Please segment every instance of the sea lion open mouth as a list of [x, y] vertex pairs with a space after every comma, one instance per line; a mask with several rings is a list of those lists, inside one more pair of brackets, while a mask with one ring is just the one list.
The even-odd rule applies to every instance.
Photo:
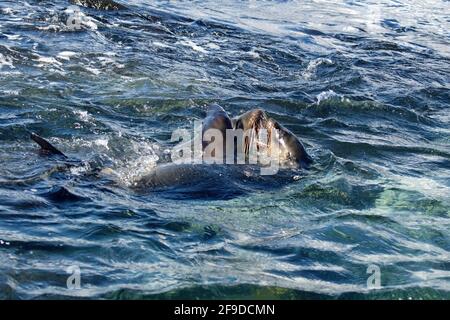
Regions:
[[[294, 165], [302, 167], [307, 167], [312, 163], [312, 159], [307, 153], [303, 145], [297, 137], [290, 131], [275, 120], [267, 115], [263, 109], [254, 109], [243, 114], [233, 119], [233, 128], [236, 130], [241, 129], [245, 132], [251, 132], [246, 134], [243, 146], [243, 151], [247, 159], [250, 152], [251, 144], [256, 141], [256, 151], [266, 150], [267, 156], [272, 157], [278, 157], [281, 165]], [[265, 138], [261, 139], [260, 130], [265, 129], [267, 134]], [[275, 149], [272, 139], [276, 140], [278, 147]]]

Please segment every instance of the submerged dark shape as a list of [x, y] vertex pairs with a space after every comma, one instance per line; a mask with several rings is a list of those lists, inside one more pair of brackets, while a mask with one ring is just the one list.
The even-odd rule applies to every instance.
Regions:
[[112, 0], [69, 0], [70, 3], [75, 5], [79, 5], [84, 7], [91, 8], [99, 10], [123, 10], [128, 8], [125, 6]]
[[74, 202], [88, 200], [88, 199], [78, 195], [70, 191], [65, 187], [55, 187], [50, 191], [42, 195], [43, 196], [48, 199], [54, 202]]
[[192, 200], [196, 199], [225, 200], [233, 198], [254, 192], [259, 192], [277, 189], [284, 186], [292, 181], [293, 170], [280, 170], [276, 175], [264, 176], [260, 175], [260, 167], [256, 165], [238, 165], [216, 164], [184, 164], [168, 163], [157, 166], [148, 174], [141, 177], [131, 188], [138, 193], [145, 193], [151, 190], [160, 193], [163, 197], [176, 200], [187, 199]]
[[160, 191], [164, 197], [174, 199], [196, 199], [200, 198], [219, 199], [230, 199], [246, 192], [241, 190], [235, 182], [241, 180], [243, 176], [239, 176], [240, 168], [236, 168], [228, 165], [204, 164], [185, 164], [167, 163], [155, 167], [150, 173], [143, 176], [138, 180], [135, 183], [131, 188], [138, 192], [146, 192], [149, 190]]

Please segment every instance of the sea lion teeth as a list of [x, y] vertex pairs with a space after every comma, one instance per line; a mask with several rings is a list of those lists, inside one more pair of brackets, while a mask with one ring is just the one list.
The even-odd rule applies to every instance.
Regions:
[[[263, 143], [258, 141], [257, 147], [262, 146], [261, 143], [263, 144], [267, 152], [270, 157], [278, 157], [282, 165], [291, 164], [297, 165], [301, 167], [306, 167], [312, 163], [312, 159], [307, 153], [303, 145], [297, 137], [289, 130], [272, 118], [268, 117], [264, 110], [260, 109], [253, 109], [233, 119], [232, 121], [234, 129], [242, 129], [243, 131], [252, 130], [253, 134], [257, 134], [262, 129], [267, 130], [267, 142]], [[275, 139], [279, 142], [277, 150], [271, 147], [272, 132], [276, 133]], [[247, 158], [250, 147], [249, 144], [251, 139], [247, 139], [243, 145], [244, 149], [243, 151]]]

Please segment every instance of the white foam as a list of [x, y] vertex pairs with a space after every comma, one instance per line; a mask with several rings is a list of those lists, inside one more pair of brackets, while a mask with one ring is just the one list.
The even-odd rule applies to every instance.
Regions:
[[331, 60], [327, 58], [319, 58], [317, 59], [311, 60], [306, 68], [302, 73], [302, 76], [307, 80], [309, 80], [316, 72], [317, 68], [321, 65], [329, 65], [333, 64], [332, 60]]
[[12, 9], [8, 7], [9, 8], [2, 8], [2, 13], [5, 14], [12, 14], [13, 12], [13, 10]]
[[14, 68], [11, 58], [0, 53], [0, 69], [4, 66], [11, 67], [9, 68]]
[[115, 63], [115, 60], [109, 57], [98, 57], [98, 59], [101, 63], [103, 65], [112, 64], [110, 63]]
[[21, 36], [19, 35], [14, 35], [4, 34], [8, 39], [9, 40], [20, 40], [21, 38]]
[[143, 176], [151, 172], [155, 167], [159, 158], [158, 154], [160, 149], [158, 145], [150, 142], [140, 141], [131, 141], [132, 152], [129, 154], [138, 155], [135, 159], [135, 157], [124, 162], [118, 167], [114, 171], [120, 183], [124, 184], [129, 186], [134, 184]]
[[166, 44], [162, 43], [158, 41], [153, 41], [152, 44], [157, 47], [164, 48], [170, 48], [170, 46]]
[[89, 17], [84, 17], [86, 18], [82, 20], [82, 24], [92, 30], [96, 30], [98, 29], [97, 24], [93, 21], [95, 21], [94, 19]]
[[342, 30], [342, 31], [352, 33], [353, 33], [360, 31], [356, 28], [351, 26], [344, 26]]
[[98, 59], [102, 65], [103, 66], [107, 66], [112, 65], [118, 68], [123, 68], [126, 66], [123, 64], [117, 63], [115, 60], [110, 57], [99, 57]]
[[220, 48], [220, 46], [214, 43], [209, 43], [205, 46], [208, 48], [214, 50], [219, 50]]
[[327, 100], [334, 97], [338, 97], [339, 95], [332, 90], [327, 90], [329, 91], [324, 91], [320, 93], [316, 96], [317, 102], [317, 104], [319, 104], [323, 101]]
[[0, 245], [10, 245], [10, 242], [2, 240], [0, 240]]
[[246, 55], [251, 58], [256, 59], [260, 58], [260, 57], [259, 53], [254, 50], [256, 49], [253, 49], [250, 51], [245, 52], [245, 56]]
[[66, 31], [81, 30], [83, 25], [87, 29], [94, 30], [98, 29], [96, 22], [99, 22], [93, 18], [88, 16], [81, 12], [77, 6], [70, 6], [64, 11], [68, 16], [66, 20], [62, 20], [55, 15], [47, 19], [49, 24], [45, 26], [38, 26], [37, 29], [47, 31], [49, 30], [56, 31]]
[[68, 51], [64, 51], [60, 52], [57, 56], [59, 58], [65, 60], [71, 60], [69, 59], [77, 55], [77, 53], [76, 52]]
[[440, 199], [449, 201], [450, 187], [447, 186], [427, 177], [417, 177], [399, 176], [395, 176], [395, 178], [401, 186], [403, 188], [407, 190], [420, 192], [426, 196], [436, 199]]
[[59, 29], [60, 28], [56, 25], [50, 25], [46, 26], [38, 26], [37, 29], [44, 31], [52, 30], [54, 31], [58, 31]]
[[14, 96], [18, 96], [20, 94], [20, 90], [4, 90], [3, 93], [7, 95]]
[[189, 40], [182, 40], [184, 41], [179, 41], [178, 43], [184, 46], [190, 47], [191, 48], [195, 51], [203, 53], [208, 53], [208, 51], [202, 47], [194, 43], [193, 41]]
[[109, 150], [109, 145], [108, 147], [109, 140], [106, 138], [101, 138], [94, 141], [95, 144], [103, 147]]
[[99, 75], [101, 72], [100, 70], [95, 68], [89, 67], [85, 67], [85, 69], [89, 71], [95, 75]]
[[73, 113], [79, 117], [79, 119], [84, 122], [88, 122], [94, 119], [93, 118], [87, 111], [78, 110], [73, 111]]
[[56, 66], [60, 66], [62, 65], [61, 62], [60, 62], [53, 57], [50, 57], [40, 56], [36, 59], [35, 60], [41, 63], [38, 65], [41, 66], [47, 64]]
[[87, 172], [88, 170], [88, 168], [84, 166], [73, 166], [75, 167], [71, 167], [70, 170], [71, 174], [78, 176], [79, 176]]

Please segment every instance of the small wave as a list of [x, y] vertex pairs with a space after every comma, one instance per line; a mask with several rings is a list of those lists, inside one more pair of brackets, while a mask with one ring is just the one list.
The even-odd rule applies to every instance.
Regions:
[[38, 64], [38, 66], [42, 66], [48, 64], [55, 66], [60, 66], [63, 64], [57, 60], [53, 57], [50, 57], [40, 56], [35, 60], [41, 63]]
[[159, 154], [161, 153], [159, 145], [151, 142], [141, 141], [131, 141], [127, 147], [128, 151], [127, 150], [128, 157], [118, 161], [116, 167], [110, 172], [117, 180], [117, 182], [126, 186], [132, 186], [138, 179], [152, 171], [160, 158]]
[[92, 67], [85, 66], [87, 67], [84, 67], [86, 70], [95, 75], [99, 75], [101, 72], [102, 71], [96, 68]]
[[74, 202], [90, 200], [88, 198], [78, 195], [71, 191], [65, 187], [55, 187], [50, 191], [46, 193], [42, 194], [43, 197], [57, 203], [66, 202]]
[[93, 116], [88, 113], [88, 111], [78, 110], [73, 111], [73, 112], [81, 121], [86, 122], [92, 122], [90, 121], [94, 120]]
[[332, 65], [333, 63], [334, 62], [330, 59], [326, 58], [319, 58], [309, 62], [307, 67], [306, 68], [302, 73], [302, 75], [306, 80], [310, 80], [316, 73], [319, 66], [324, 65]]
[[249, 51], [244, 52], [244, 54], [248, 57], [253, 59], [257, 59], [260, 58], [260, 54], [256, 51], [256, 48], [253, 48]]
[[330, 89], [331, 90], [321, 92], [316, 96], [316, 100], [317, 100], [316, 104], [318, 105], [320, 104], [324, 101], [330, 101], [328, 100], [338, 99], [342, 102], [350, 102], [350, 100], [344, 96], [340, 94], [338, 94], [332, 90]]
[[57, 54], [57, 57], [64, 60], [69, 60], [73, 57], [77, 55], [77, 53], [76, 52], [68, 51], [61, 51], [61, 52]]
[[74, 6], [70, 6], [63, 11], [59, 12], [51, 12], [45, 19], [46, 24], [37, 26], [38, 30], [46, 31], [63, 32], [68, 32], [84, 30], [89, 30], [96, 31], [98, 28], [97, 24], [100, 22], [80, 11], [78, 7]]
[[9, 40], [20, 40], [23, 38], [19, 35], [14, 35], [4, 34], [8, 39]]
[[[9, 206], [21, 210], [35, 210], [38, 208], [44, 208], [48, 206], [48, 203], [42, 199], [36, 196], [35, 194], [28, 191], [21, 192], [17, 191], [13, 191], [3, 192], [0, 191], [0, 198], [2, 206]], [[14, 213], [14, 215], [22, 215], [18, 213]], [[6, 219], [6, 215], [1, 216]]]
[[202, 47], [193, 42], [194, 41], [188, 40], [181, 40], [183, 41], [179, 41], [178, 43], [184, 46], [189, 47], [195, 51], [206, 54], [208, 51]]
[[117, 68], [121, 69], [125, 67], [125, 65], [123, 64], [118, 63], [117, 61], [109, 56], [105, 56], [107, 57], [98, 57], [98, 59], [100, 63], [103, 67], [112, 66], [116, 67]]
[[5, 66], [11, 68], [15, 68], [12, 61], [12, 58], [11, 58], [0, 53], [0, 69], [1, 69]]
[[107, 224], [105, 225], [96, 225], [86, 229], [83, 233], [81, 237], [81, 238], [86, 239], [98, 240], [98, 239], [110, 237], [116, 234], [118, 235], [118, 234], [122, 233], [122, 229], [119, 226], [111, 224]]
[[[21, 92], [21, 90], [2, 90], [1, 92], [6, 95], [11, 96], [19, 96]], [[3, 116], [0, 116], [0, 120], [2, 117]], [[13, 117], [15, 117], [14, 115]]]
[[158, 41], [154, 41], [153, 40], [152, 45], [160, 48], [173, 48], [169, 45]]
[[214, 50], [219, 50], [221, 47], [218, 45], [214, 43], [209, 43], [205, 45], [208, 48]]
[[444, 200], [448, 200], [448, 196], [450, 195], [450, 187], [447, 186], [427, 177], [417, 177], [399, 176], [395, 176], [396, 180], [405, 188], [409, 190], [418, 191], [425, 195], [430, 197]]

